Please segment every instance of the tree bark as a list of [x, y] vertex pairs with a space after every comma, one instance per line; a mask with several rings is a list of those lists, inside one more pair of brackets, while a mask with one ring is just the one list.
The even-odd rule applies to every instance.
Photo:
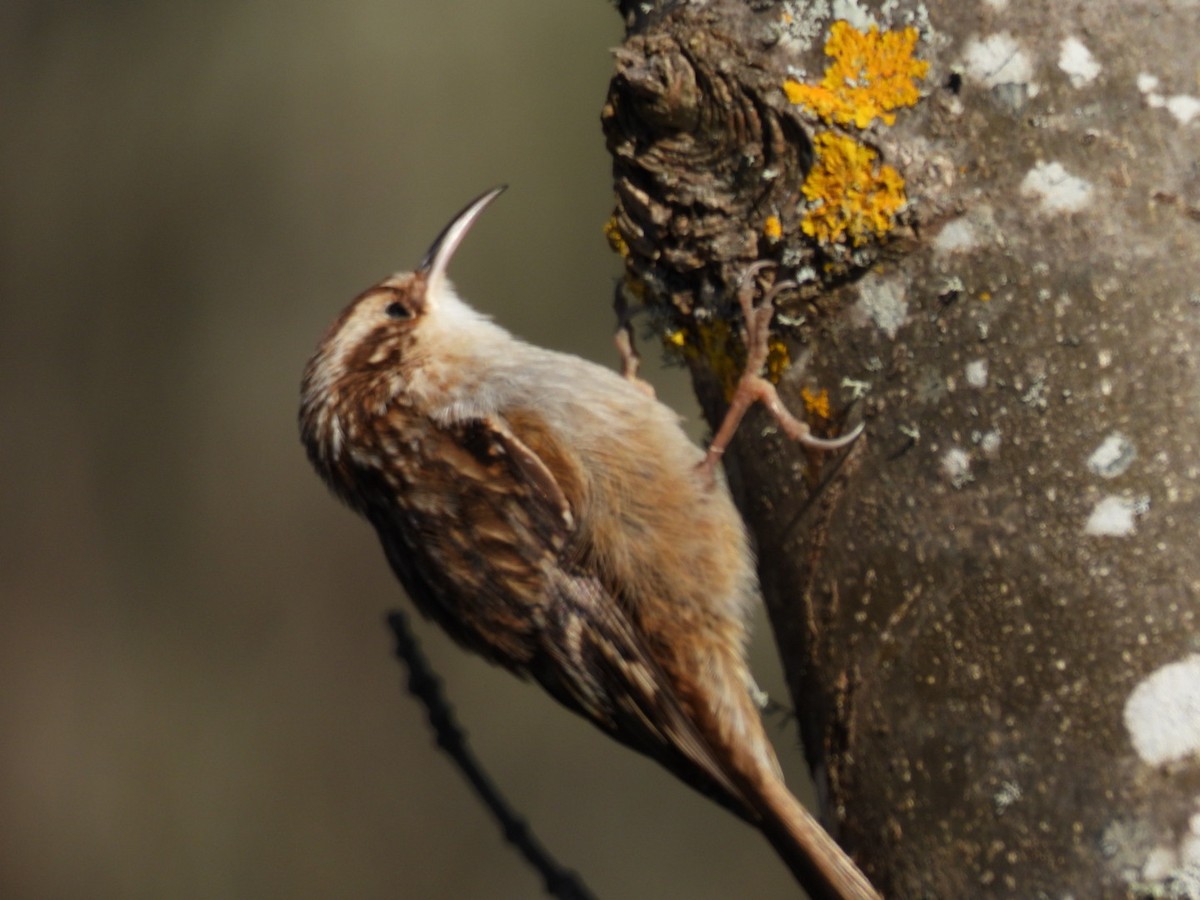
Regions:
[[725, 460], [731, 485], [757, 540], [763, 589], [829, 828], [888, 897], [1200, 895], [1200, 487], [1200, 323], [1199, 6], [1182, 0], [1158, 3], [832, 3], [807, 4], [715, 0], [705, 3], [619, 4], [628, 26], [603, 114], [617, 194], [615, 244], [625, 257], [624, 295], [647, 308], [648, 330], [687, 362], [708, 421], [718, 423], [744, 355], [735, 293], [745, 267], [762, 258], [778, 263], [772, 279], [799, 283], [778, 296], [770, 373], [789, 406], [830, 437], [864, 420], [866, 434], [843, 456], [807, 453], [775, 434], [765, 412], [751, 411]]

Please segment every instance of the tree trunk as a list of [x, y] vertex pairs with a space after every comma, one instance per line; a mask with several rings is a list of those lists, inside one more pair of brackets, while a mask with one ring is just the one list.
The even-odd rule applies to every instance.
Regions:
[[813, 454], [775, 434], [761, 409], [748, 415], [725, 460], [731, 484], [758, 543], [763, 589], [830, 829], [888, 897], [1200, 895], [1200, 553], [1200, 441], [1197, 343], [1200, 336], [1200, 99], [1196, 99], [1200, 7], [1184, 0], [1147, 4], [833, 2], [808, 4], [713, 0], [707, 3], [624, 4], [628, 30], [603, 113], [618, 195], [614, 244], [626, 257], [625, 296], [646, 306], [650, 332], [687, 362], [709, 422], [718, 422], [744, 357], [735, 293], [745, 267], [762, 258], [779, 264], [761, 283], [798, 282], [778, 295], [769, 373], [789, 406], [827, 437], [865, 421], [865, 435], [844, 455]]

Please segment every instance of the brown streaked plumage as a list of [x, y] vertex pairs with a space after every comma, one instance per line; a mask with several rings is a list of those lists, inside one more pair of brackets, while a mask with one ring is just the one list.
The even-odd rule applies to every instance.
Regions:
[[304, 372], [300, 421], [303, 440], [315, 468], [341, 498], [375, 525], [390, 564], [418, 608], [467, 648], [521, 676], [533, 678], [558, 700], [763, 830], [812, 896], [867, 898], [876, 895], [854, 865], [786, 789], [752, 697], [754, 684], [744, 659], [747, 614], [759, 597], [747, 535], [724, 485], [701, 465], [706, 456], [682, 433], [675, 414], [629, 380], [590, 362], [523, 343], [460, 301], [444, 276], [450, 256], [497, 189], [478, 198], [452, 221], [415, 271], [390, 277], [357, 297], [328, 330]]

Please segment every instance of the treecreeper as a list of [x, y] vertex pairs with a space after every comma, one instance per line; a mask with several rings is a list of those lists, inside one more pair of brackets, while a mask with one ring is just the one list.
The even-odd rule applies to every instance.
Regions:
[[684, 434], [675, 413], [636, 383], [597, 364], [521, 341], [458, 298], [445, 272], [463, 237], [501, 188], [483, 194], [451, 221], [414, 271], [388, 277], [355, 298], [326, 332], [303, 374], [300, 429], [311, 463], [336, 494], [375, 527], [391, 567], [419, 610], [442, 626], [460, 645], [546, 689], [553, 697], [624, 744], [650, 757], [763, 832], [803, 886], [815, 897], [866, 898], [878, 896], [856, 866], [787, 789], [754, 698], [758, 694], [745, 658], [748, 614], [760, 599], [750, 539], [714, 462]]

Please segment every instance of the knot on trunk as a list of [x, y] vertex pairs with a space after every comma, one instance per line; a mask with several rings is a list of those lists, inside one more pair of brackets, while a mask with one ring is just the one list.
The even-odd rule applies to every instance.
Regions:
[[739, 45], [699, 24], [669, 16], [650, 31], [630, 37], [616, 53], [616, 68], [601, 118], [614, 164], [616, 225], [629, 250], [626, 259], [629, 274], [655, 297], [668, 297], [678, 311], [689, 315], [697, 303], [704, 308], [726, 302], [741, 272], [750, 262], [768, 255], [765, 245], [796, 224], [801, 185], [812, 163], [812, 144], [778, 97], [770, 100], [762, 69], [751, 62]]

